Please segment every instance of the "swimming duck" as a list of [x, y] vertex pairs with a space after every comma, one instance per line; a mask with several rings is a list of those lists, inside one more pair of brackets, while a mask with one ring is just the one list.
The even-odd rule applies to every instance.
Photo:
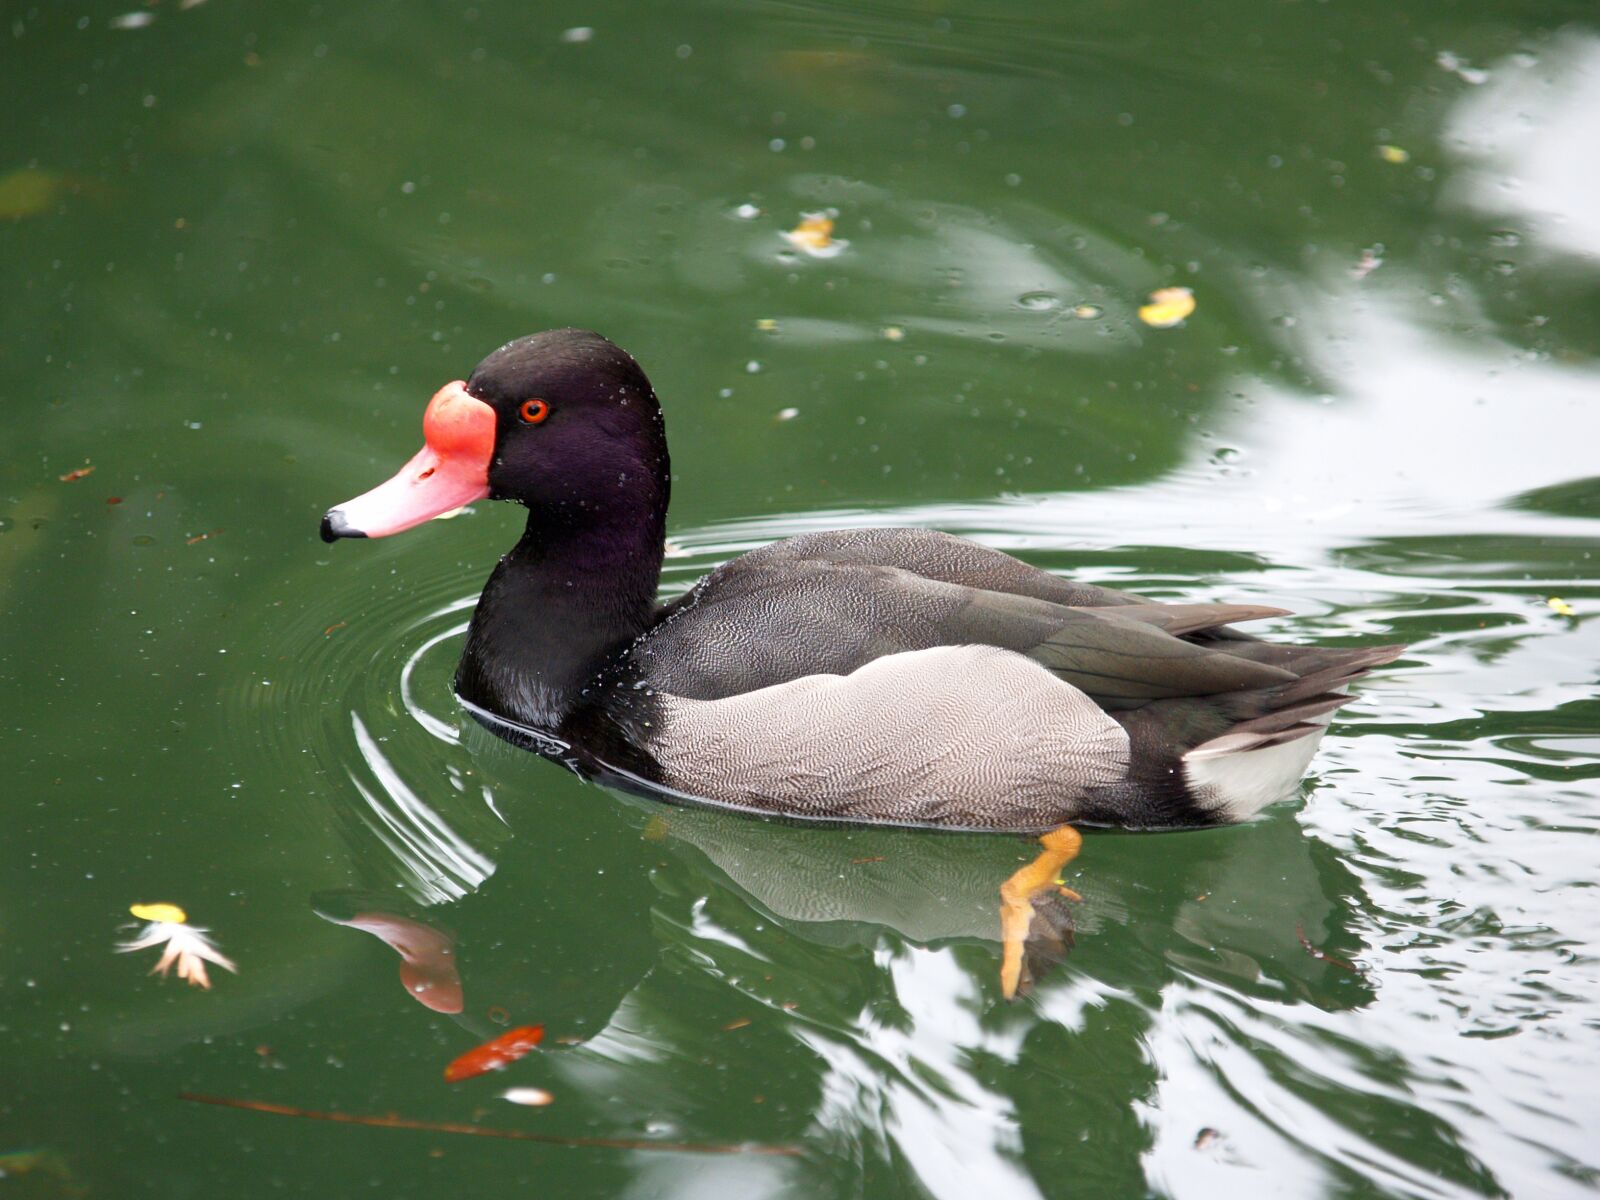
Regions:
[[474, 612], [454, 685], [461, 700], [486, 723], [546, 732], [650, 783], [719, 804], [801, 818], [1046, 833], [1040, 858], [1001, 889], [1008, 934], [1026, 930], [1034, 897], [1078, 850], [1073, 823], [1155, 828], [1240, 822], [1294, 790], [1350, 682], [1403, 647], [1323, 648], [1260, 641], [1231, 625], [1286, 613], [1258, 605], [1163, 603], [1059, 577], [991, 549], [939, 532], [898, 527], [798, 535], [737, 557], [664, 606], [657, 599], [671, 477], [663, 417], [650, 381], [631, 356], [595, 332], [563, 328], [510, 341], [435, 394], [423, 415], [424, 447], [389, 481], [325, 513], [323, 539], [390, 536], [481, 498], [512, 500], [530, 509], [524, 534], [493, 570]]

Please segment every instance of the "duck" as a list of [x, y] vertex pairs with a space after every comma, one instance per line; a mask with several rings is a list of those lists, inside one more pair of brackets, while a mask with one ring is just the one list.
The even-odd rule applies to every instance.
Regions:
[[529, 510], [523, 534], [492, 570], [473, 612], [453, 686], [466, 711], [503, 737], [522, 730], [535, 746], [571, 747], [669, 796], [799, 820], [1038, 834], [1042, 852], [1001, 887], [1008, 995], [1021, 985], [1021, 946], [1037, 916], [1033, 903], [1079, 850], [1081, 825], [1157, 830], [1241, 823], [1296, 791], [1332, 717], [1361, 675], [1400, 656], [1403, 646], [1323, 647], [1262, 640], [1234, 626], [1289, 613], [1257, 604], [1164, 602], [1065, 578], [950, 533], [914, 528], [859, 528], [799, 534], [726, 561], [674, 600], [658, 601], [671, 477], [663, 411], [649, 378], [630, 354], [596, 332], [568, 327], [511, 340], [434, 394], [423, 415], [424, 447], [390, 479], [324, 513], [323, 540], [389, 537], [481, 499], [508, 500]]

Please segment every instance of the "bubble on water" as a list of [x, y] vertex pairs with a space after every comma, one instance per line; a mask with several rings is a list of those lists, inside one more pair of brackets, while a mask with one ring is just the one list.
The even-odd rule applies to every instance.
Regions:
[[1032, 291], [1023, 294], [1017, 298], [1017, 304], [1022, 308], [1029, 311], [1041, 312], [1050, 311], [1060, 307], [1061, 302], [1059, 297], [1049, 291]]

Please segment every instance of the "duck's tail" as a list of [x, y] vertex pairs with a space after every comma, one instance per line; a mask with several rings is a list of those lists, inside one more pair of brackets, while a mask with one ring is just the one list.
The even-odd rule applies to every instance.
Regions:
[[1395, 645], [1353, 650], [1240, 641], [1213, 644], [1246, 657], [1265, 659], [1298, 675], [1295, 680], [1272, 687], [1228, 695], [1161, 700], [1130, 712], [1112, 714], [1127, 730], [1132, 750], [1131, 778], [1096, 797], [1113, 810], [1117, 823], [1158, 826], [1221, 824], [1247, 820], [1264, 807], [1292, 793], [1303, 776], [1335, 710], [1350, 700], [1348, 685], [1370, 669], [1396, 659], [1406, 647]]

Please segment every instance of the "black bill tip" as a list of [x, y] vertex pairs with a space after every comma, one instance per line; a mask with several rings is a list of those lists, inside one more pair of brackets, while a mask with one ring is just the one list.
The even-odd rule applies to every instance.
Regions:
[[322, 519], [320, 530], [323, 542], [331, 543], [340, 538], [363, 538], [367, 536], [364, 532], [351, 526], [340, 509], [336, 508], [327, 512]]

